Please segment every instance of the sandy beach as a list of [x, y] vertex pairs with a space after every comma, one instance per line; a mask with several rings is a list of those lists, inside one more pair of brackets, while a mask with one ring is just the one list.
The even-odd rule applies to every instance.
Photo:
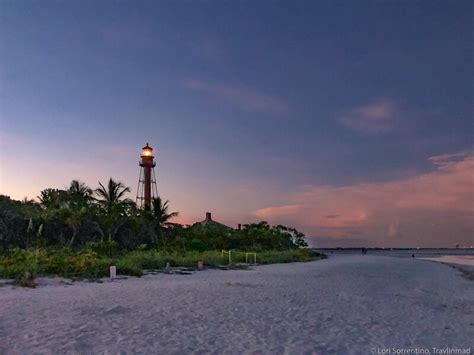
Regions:
[[231, 271], [207, 270], [188, 275], [155, 275], [101, 283], [75, 283], [71, 285], [41, 287], [36, 289], [0, 287], [0, 354], [34, 353], [151, 353], [182, 354], [191, 353], [238, 354], [272, 353], [283, 354], [369, 354], [389, 348], [466, 348], [474, 346], [474, 282], [461, 277], [459, 271], [443, 264], [411, 259], [364, 255], [333, 255], [329, 259], [313, 262], [260, 266], [248, 271], [241, 270]]
[[443, 256], [427, 258], [419, 258], [417, 259], [441, 262], [452, 264], [461, 265], [474, 266], [474, 256], [458, 256], [447, 255]]

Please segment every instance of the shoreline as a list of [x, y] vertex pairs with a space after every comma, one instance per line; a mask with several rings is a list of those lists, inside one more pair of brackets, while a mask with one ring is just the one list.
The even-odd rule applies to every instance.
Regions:
[[[461, 273], [461, 276], [469, 280], [474, 280], [474, 252], [471, 248], [459, 249], [453, 248], [449, 249], [443, 248], [425, 248], [421, 250], [423, 252], [428, 253], [429, 256], [422, 257], [416, 256], [415, 251], [420, 255], [420, 250], [408, 248], [402, 248], [390, 250], [378, 248], [372, 248], [367, 251], [372, 253], [367, 253], [366, 256], [372, 256], [405, 259], [412, 259], [411, 254], [415, 254], [415, 260], [427, 261], [448, 266], [457, 270]], [[361, 255], [360, 248], [333, 249], [331, 248], [313, 248], [313, 250], [320, 252], [327, 252], [326, 256], [330, 257], [348, 255]], [[434, 255], [430, 253], [435, 250], [444, 252], [443, 253]], [[450, 252], [457, 252], [454, 254], [447, 254]], [[400, 251], [404, 252], [403, 254], [399, 254]]]
[[434, 261], [451, 264], [470, 266], [474, 267], [474, 256], [464, 255], [457, 255], [455, 256], [451, 255], [440, 255], [442, 256], [432, 257], [419, 257], [416, 259], [423, 260]]
[[439, 257], [437, 258], [416, 258], [416, 259], [430, 262], [434, 263], [443, 264], [457, 270], [461, 273], [461, 276], [469, 280], [474, 281], [474, 260], [469, 259], [469, 261], [463, 263], [463, 258], [458, 257], [454, 258]]

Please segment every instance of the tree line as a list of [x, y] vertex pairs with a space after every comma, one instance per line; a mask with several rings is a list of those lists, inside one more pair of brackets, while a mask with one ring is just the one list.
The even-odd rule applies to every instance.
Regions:
[[22, 201], [14, 200], [5, 195], [0, 195], [0, 253], [7, 254], [17, 248], [26, 249], [34, 247], [107, 248], [111, 251], [151, 249], [163, 251], [198, 251], [228, 249], [263, 250], [281, 250], [294, 249], [307, 246], [303, 234], [295, 229], [279, 225], [271, 227], [265, 220], [259, 223], [245, 224], [241, 229], [233, 230], [217, 226], [196, 224], [186, 227], [169, 222], [172, 218], [178, 216], [178, 212], [169, 212], [169, 202], [157, 197], [152, 200], [152, 209], [142, 209], [126, 196], [131, 190], [121, 182], [110, 178], [106, 185], [101, 183], [95, 190], [84, 183], [74, 179], [66, 189], [47, 188], [41, 191], [37, 201], [26, 199]]

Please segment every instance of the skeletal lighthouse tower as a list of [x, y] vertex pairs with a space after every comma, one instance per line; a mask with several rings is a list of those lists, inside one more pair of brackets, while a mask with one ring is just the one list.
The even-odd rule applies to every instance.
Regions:
[[139, 163], [140, 168], [140, 172], [136, 200], [137, 206], [147, 209], [151, 209], [151, 202], [152, 198], [158, 196], [157, 191], [156, 179], [155, 175], [154, 168], [156, 164], [154, 161], [153, 150], [147, 143], [142, 149], [141, 159]]

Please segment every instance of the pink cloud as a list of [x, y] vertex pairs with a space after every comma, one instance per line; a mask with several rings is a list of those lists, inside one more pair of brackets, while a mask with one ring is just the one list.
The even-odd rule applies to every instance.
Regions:
[[393, 102], [387, 99], [378, 99], [366, 105], [348, 110], [337, 120], [345, 126], [359, 133], [370, 135], [382, 133], [389, 131], [393, 127], [394, 123], [393, 121], [396, 113], [396, 108]]
[[256, 215], [260, 218], [272, 218], [281, 216], [292, 215], [297, 214], [301, 208], [301, 206], [299, 205], [288, 205], [284, 206], [281, 206], [271, 207], [260, 209], [256, 212]]
[[397, 235], [398, 233], [399, 226], [399, 222], [397, 221], [390, 224], [389, 224], [387, 232], [388, 236], [393, 237]]
[[208, 93], [220, 98], [231, 104], [247, 111], [255, 111], [279, 113], [289, 112], [289, 104], [283, 100], [270, 96], [251, 88], [239, 85], [216, 84], [198, 80], [188, 80], [183, 84], [188, 88], [197, 91]]
[[465, 152], [459, 152], [452, 154], [443, 154], [436, 156], [430, 157], [428, 160], [432, 162], [434, 166], [435, 165], [441, 167], [439, 168], [453, 167], [453, 163], [454, 163], [465, 160], [469, 156], [469, 152], [463, 151]]
[[305, 186], [287, 196], [290, 204], [281, 206], [271, 206], [256, 211], [256, 215], [273, 223], [283, 221], [297, 226], [310, 235], [316, 235], [336, 237], [345, 237], [362, 234], [366, 238], [392, 245], [412, 245], [419, 243], [429, 246], [438, 245], [449, 245], [449, 238], [456, 238], [457, 243], [469, 245], [474, 244], [474, 153], [458, 153], [453, 155], [442, 155], [429, 158], [434, 164], [435, 169], [431, 172], [393, 181], [379, 183], [375, 182], [337, 187], [333, 186]]

